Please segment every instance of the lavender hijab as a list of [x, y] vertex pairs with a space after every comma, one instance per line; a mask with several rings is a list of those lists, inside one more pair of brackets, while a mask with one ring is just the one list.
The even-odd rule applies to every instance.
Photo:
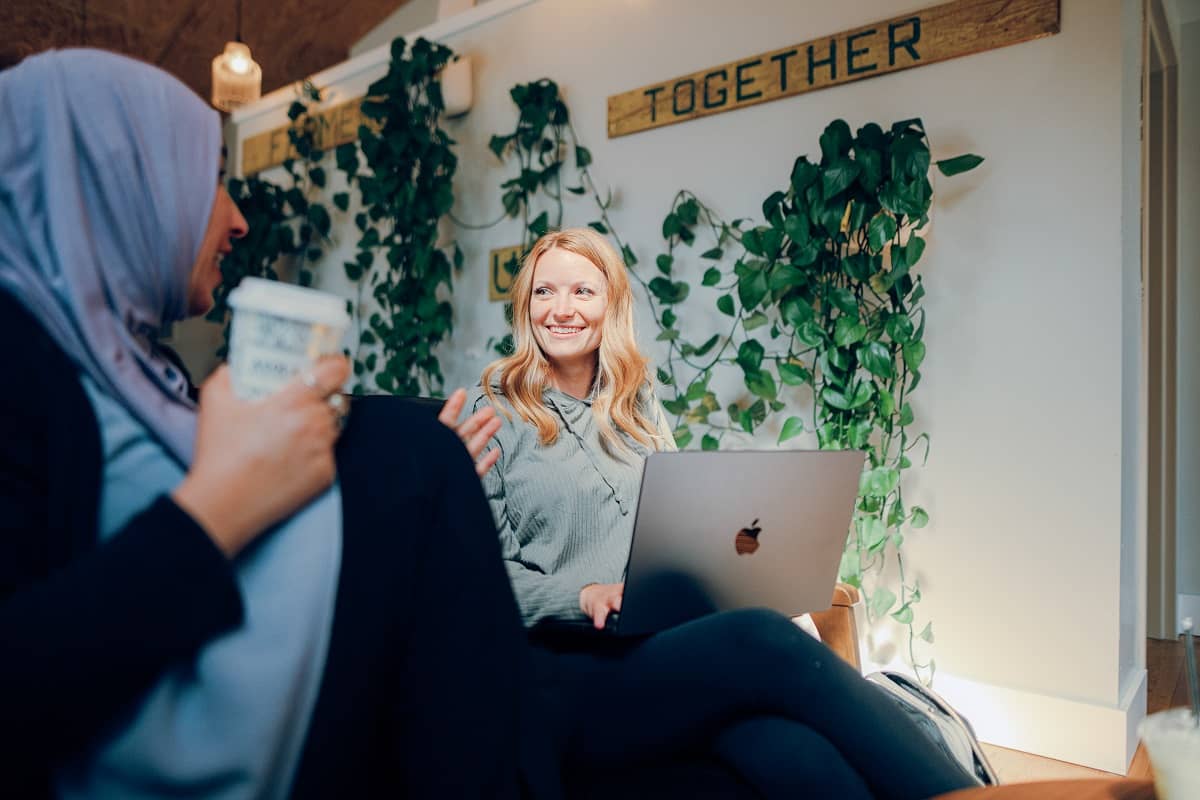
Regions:
[[[100, 429], [104, 459], [97, 533], [102, 543], [118, 535], [132, 516], [179, 484], [191, 460], [196, 415], [181, 378], [153, 351], [153, 337], [163, 324], [184, 318], [191, 270], [211, 215], [217, 184], [220, 141], [217, 115], [177, 80], [146, 64], [96, 50], [71, 50], [36, 56], [0, 76], [0, 291], [10, 292], [31, 312], [78, 367]], [[243, 626], [207, 644], [193, 660], [170, 668], [89, 752], [56, 770], [57, 795], [68, 800], [140, 800], [203, 797], [212, 800], [274, 800], [288, 795], [319, 688], [331, 631], [341, 553], [341, 499], [337, 484], [262, 537], [233, 563], [244, 606]]]
[[206, 230], [216, 192], [221, 141], [218, 115], [177, 79], [146, 64], [103, 51], [81, 49], [50, 52], [30, 58], [0, 75], [0, 288], [13, 294], [38, 320], [85, 375], [109, 395], [120, 400], [184, 464], [190, 463], [196, 422], [183, 380], [149, 345], [163, 325], [186, 317], [190, 272]]

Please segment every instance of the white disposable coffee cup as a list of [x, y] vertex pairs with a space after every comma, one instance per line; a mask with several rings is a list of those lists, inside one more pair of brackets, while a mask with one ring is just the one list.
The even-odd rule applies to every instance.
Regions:
[[1150, 715], [1140, 724], [1139, 733], [1146, 747], [1153, 768], [1157, 800], [1194, 800], [1200, 797], [1200, 728], [1196, 728], [1195, 719], [1189, 708], [1175, 708]]
[[229, 295], [229, 304], [234, 311], [230, 341], [229, 359], [232, 384], [237, 395], [245, 399], [254, 399], [273, 393], [324, 356], [339, 354], [350, 320], [343, 298], [328, 293], [284, 283], [247, 277]]

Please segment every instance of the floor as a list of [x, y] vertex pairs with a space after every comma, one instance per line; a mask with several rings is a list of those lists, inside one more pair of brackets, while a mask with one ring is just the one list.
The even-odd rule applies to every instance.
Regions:
[[[1147, 639], [1147, 712], [1151, 713], [1188, 704], [1183, 644], [1177, 640]], [[1056, 779], [1114, 777], [1112, 773], [1106, 772], [984, 743], [983, 747], [1002, 782], [1011, 783]], [[1149, 780], [1152, 776], [1150, 765], [1143, 746], [1138, 746], [1127, 777]], [[1195, 647], [1200, 659], [1200, 642]]]

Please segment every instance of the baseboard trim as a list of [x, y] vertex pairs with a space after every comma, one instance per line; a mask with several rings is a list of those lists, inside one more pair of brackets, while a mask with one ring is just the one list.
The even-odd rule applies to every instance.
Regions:
[[1137, 727], [1145, 716], [1147, 683], [1145, 670], [1139, 670], [1126, 677], [1119, 706], [1115, 707], [991, 685], [938, 672], [934, 689], [971, 721], [979, 738], [988, 743], [1123, 775], [1127, 772], [1138, 743]]
[[1194, 594], [1179, 593], [1177, 596], [1177, 633], [1182, 633], [1182, 620], [1186, 617], [1192, 617], [1194, 625], [1194, 631], [1200, 632], [1200, 595]]

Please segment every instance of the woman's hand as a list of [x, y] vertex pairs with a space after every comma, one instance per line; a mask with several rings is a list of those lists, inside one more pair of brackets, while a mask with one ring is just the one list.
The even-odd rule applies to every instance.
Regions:
[[208, 532], [220, 548], [231, 557], [273, 524], [291, 514], [331, 484], [335, 476], [333, 449], [339, 430], [335, 413], [327, 401], [349, 375], [349, 364], [344, 357], [323, 358], [304, 378], [299, 377], [272, 396], [253, 401], [242, 400], [234, 394], [227, 367], [221, 366], [201, 389], [193, 463], [183, 481], [172, 494], [174, 500]]
[[592, 621], [596, 629], [604, 629], [609, 612], [620, 612], [624, 583], [610, 584], [603, 584], [593, 583], [585, 586], [580, 590], [579, 603], [581, 609]]
[[482, 477], [494, 466], [500, 455], [500, 448], [494, 448], [480, 458], [490, 439], [499, 431], [502, 424], [494, 409], [489, 404], [477, 411], [460, 424], [457, 421], [464, 408], [467, 395], [466, 390], [461, 388], [454, 391], [443, 406], [438, 416], [439, 421], [456, 432], [466, 447], [475, 465], [477, 474]]

